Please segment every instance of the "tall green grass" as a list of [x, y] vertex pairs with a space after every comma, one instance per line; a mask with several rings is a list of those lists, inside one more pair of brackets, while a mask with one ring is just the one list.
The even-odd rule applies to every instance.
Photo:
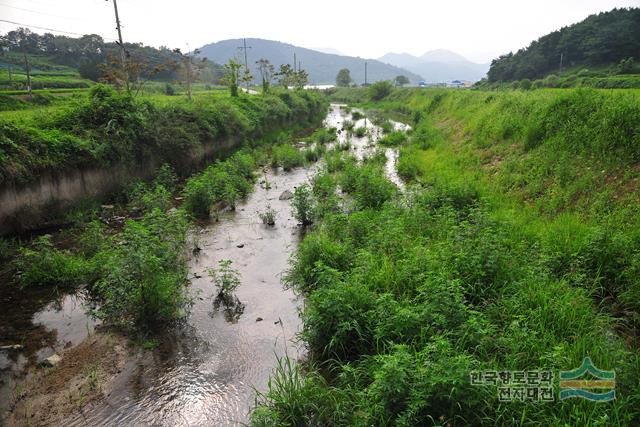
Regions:
[[[383, 171], [376, 162], [358, 166], [327, 154], [327, 171], [340, 185], [344, 198], [338, 210], [323, 210], [295, 254], [286, 282], [306, 296], [301, 337], [310, 349], [310, 374], [300, 379], [291, 367], [277, 371], [278, 382], [262, 398], [253, 418], [254, 424], [289, 425], [321, 424], [328, 425], [633, 425], [640, 422], [640, 355], [633, 344], [638, 316], [638, 256], [639, 250], [636, 176], [639, 98], [634, 92], [564, 91], [507, 92], [447, 91], [395, 91], [387, 100], [370, 106], [410, 117], [415, 130], [401, 146], [399, 172], [410, 184], [404, 196], [392, 191], [378, 203], [359, 203], [385, 187]], [[581, 400], [558, 401], [558, 382], [554, 383], [555, 402], [499, 402], [496, 387], [470, 385], [471, 370], [567, 370], [580, 365], [587, 355], [602, 369], [615, 369], [617, 400], [603, 405]]]

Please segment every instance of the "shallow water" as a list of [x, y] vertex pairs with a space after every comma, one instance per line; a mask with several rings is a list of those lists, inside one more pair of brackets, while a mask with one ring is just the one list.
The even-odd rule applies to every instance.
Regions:
[[[193, 244], [201, 249], [190, 261], [191, 290], [197, 298], [185, 325], [169, 329], [160, 339], [158, 348], [130, 361], [115, 381], [111, 392], [104, 402], [92, 408], [86, 408], [82, 417], [69, 421], [69, 425], [236, 425], [247, 422], [250, 409], [254, 405], [255, 390], [266, 390], [269, 377], [279, 357], [287, 355], [296, 359], [304, 357], [304, 348], [293, 340], [301, 327], [298, 312], [304, 302], [290, 290], [283, 289], [281, 277], [288, 267], [289, 260], [304, 232], [292, 216], [290, 200], [279, 200], [280, 194], [310, 180], [317, 170], [318, 165], [307, 168], [298, 168], [290, 172], [263, 170], [253, 192], [234, 211], [222, 214], [217, 222], [194, 232], [191, 238]], [[71, 342], [75, 345], [93, 330], [94, 324], [84, 313], [77, 295], [62, 296], [59, 307], [49, 306], [31, 316], [31, 322], [49, 333], [48, 345], [36, 351], [46, 357]], [[235, 293], [244, 306], [242, 313], [231, 317], [213, 304], [215, 288], [206, 270], [216, 267], [221, 259], [229, 259], [240, 273], [241, 283]], [[355, 125], [368, 127], [370, 136], [351, 138], [351, 151], [360, 159], [375, 149], [374, 143], [382, 134], [368, 119], [362, 119]], [[338, 105], [332, 105], [325, 122], [326, 126], [341, 129], [343, 120], [352, 118]], [[396, 149], [386, 148], [388, 177], [402, 188], [402, 183], [395, 171]], [[278, 212], [275, 227], [264, 226], [257, 215], [269, 205]], [[339, 134], [339, 142], [347, 141], [346, 131]], [[14, 359], [12, 366], [17, 369], [19, 361]]]

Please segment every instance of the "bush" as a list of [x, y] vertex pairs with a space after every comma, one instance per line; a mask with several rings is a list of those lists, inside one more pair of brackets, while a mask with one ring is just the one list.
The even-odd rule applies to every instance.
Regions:
[[295, 188], [292, 201], [292, 206], [294, 210], [293, 214], [295, 219], [299, 221], [303, 225], [310, 225], [313, 221], [313, 201], [311, 192], [307, 184], [303, 184]]
[[251, 155], [239, 152], [222, 162], [217, 162], [205, 169], [202, 173], [187, 180], [183, 192], [183, 206], [187, 212], [199, 218], [205, 218], [209, 216], [212, 206], [216, 203], [223, 203], [232, 208], [240, 198], [245, 197], [252, 189], [254, 180], [253, 171], [255, 167], [255, 161]]
[[380, 101], [384, 99], [388, 96], [393, 92], [394, 87], [392, 83], [388, 81], [378, 81], [369, 86], [368, 91], [369, 98], [373, 101]]
[[291, 145], [289, 144], [284, 144], [273, 147], [272, 152], [272, 158], [271, 163], [274, 168], [281, 167], [286, 171], [289, 171], [296, 167], [302, 166], [304, 163], [304, 157], [302, 153]]
[[407, 140], [407, 136], [405, 132], [401, 131], [393, 131], [382, 138], [378, 140], [378, 144], [385, 146], [397, 146], [403, 144]]
[[45, 235], [37, 238], [30, 247], [20, 248], [19, 253], [14, 262], [14, 266], [17, 272], [17, 282], [22, 287], [38, 285], [59, 286], [76, 286], [87, 283], [93, 276], [95, 272], [93, 263], [68, 251], [56, 249], [53, 244], [49, 235]]
[[179, 212], [169, 214], [156, 209], [146, 214], [140, 221], [127, 221], [122, 232], [112, 238], [107, 249], [100, 252], [94, 257], [100, 268], [100, 276], [91, 289], [100, 302], [94, 312], [96, 316], [106, 323], [129, 330], [164, 328], [168, 322], [184, 317], [190, 301], [185, 288], [188, 283], [185, 247], [188, 222]]

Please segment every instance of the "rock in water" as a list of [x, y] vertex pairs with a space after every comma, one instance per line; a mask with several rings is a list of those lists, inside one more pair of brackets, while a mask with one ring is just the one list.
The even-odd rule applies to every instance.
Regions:
[[293, 195], [291, 191], [287, 190], [286, 190], [279, 196], [279, 200], [289, 200], [293, 198]]

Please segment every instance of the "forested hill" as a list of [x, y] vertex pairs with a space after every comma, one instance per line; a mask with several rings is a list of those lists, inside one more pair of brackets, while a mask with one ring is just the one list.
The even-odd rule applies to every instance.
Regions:
[[[255, 62], [264, 57], [277, 67], [283, 64], [293, 64], [294, 52], [302, 68], [308, 72], [310, 82], [316, 84], [335, 84], [338, 72], [344, 68], [349, 69], [354, 82], [358, 84], [364, 83], [365, 61], [367, 62], [368, 83], [380, 80], [392, 80], [399, 75], [405, 75], [413, 83], [417, 83], [422, 77], [407, 70], [375, 60], [366, 60], [362, 58], [324, 53], [276, 41], [253, 38], [248, 38], [245, 43], [251, 47], [247, 49], [248, 64], [254, 77], [260, 75]], [[201, 55], [219, 63], [226, 63], [229, 59], [235, 58], [244, 63], [244, 57], [238, 48], [243, 45], [243, 39], [231, 39], [205, 45], [200, 49]]]
[[[60, 36], [47, 33], [41, 35], [23, 27], [0, 36], [0, 69], [5, 69], [10, 64], [19, 68], [24, 65], [23, 55], [27, 54], [31, 59], [31, 67], [36, 71], [54, 70], [62, 66], [77, 69], [82, 78], [97, 81], [104, 77], [104, 65], [119, 57], [120, 49], [116, 43], [105, 41], [100, 35], [90, 34], [79, 37]], [[142, 78], [150, 78], [169, 81], [179, 79], [181, 55], [166, 47], [156, 48], [137, 43], [125, 43], [124, 46], [132, 66], [129, 73], [136, 73]], [[199, 63], [201, 81], [216, 82], [222, 74], [222, 67], [209, 61]]]
[[519, 50], [516, 54], [511, 53], [502, 56], [492, 62], [488, 75], [489, 81], [494, 82], [541, 78], [550, 73], [559, 71], [561, 59], [565, 68], [581, 66], [602, 67], [617, 65], [629, 58], [640, 60], [640, 8], [621, 8], [589, 16], [585, 20], [553, 32], [534, 41], [526, 48]]

